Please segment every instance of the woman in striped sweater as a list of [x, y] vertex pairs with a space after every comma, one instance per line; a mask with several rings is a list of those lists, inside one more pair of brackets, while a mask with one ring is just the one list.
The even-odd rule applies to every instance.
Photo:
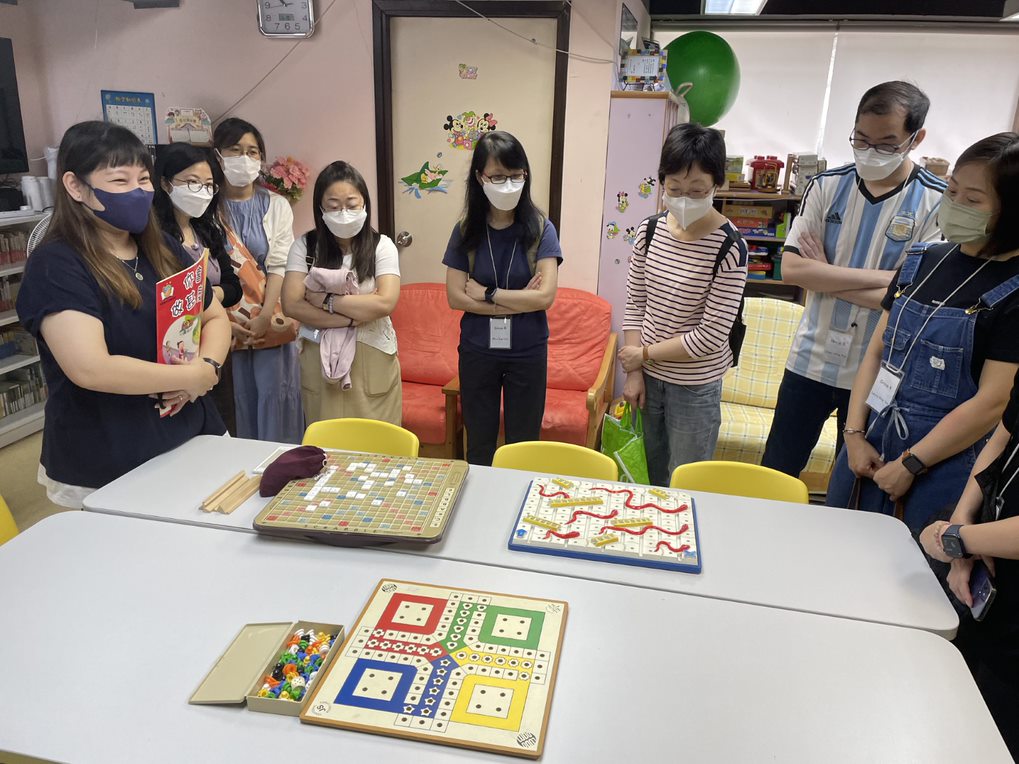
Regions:
[[667, 213], [644, 221], [638, 229], [627, 278], [627, 303], [623, 322], [624, 344], [617, 357], [627, 374], [623, 395], [630, 404], [643, 408], [645, 437], [650, 481], [657, 485], [667, 485], [672, 471], [681, 464], [712, 458], [721, 421], [720, 404], [722, 379], [734, 360], [728, 339], [741, 302], [747, 274], [747, 249], [730, 222], [713, 207], [713, 192], [724, 183], [725, 145], [721, 132], [692, 123], [679, 125], [670, 130], [662, 150], [659, 173]]

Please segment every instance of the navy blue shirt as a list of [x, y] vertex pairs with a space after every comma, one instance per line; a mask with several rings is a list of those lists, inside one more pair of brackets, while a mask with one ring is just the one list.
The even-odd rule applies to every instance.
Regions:
[[[481, 285], [506, 289], [524, 289], [532, 278], [527, 256], [528, 243], [524, 238], [524, 225], [514, 222], [510, 227], [500, 230], [488, 227], [492, 250], [484, 236], [476, 251], [474, 264], [475, 270], [471, 277]], [[545, 354], [548, 337], [548, 324], [545, 310], [512, 315], [511, 349], [489, 349], [490, 329], [490, 316], [465, 312], [461, 322], [461, 346], [475, 352], [516, 359], [541, 357]], [[469, 259], [462, 245], [459, 223], [453, 230], [443, 260], [445, 266], [465, 272], [469, 272]], [[554, 226], [546, 220], [536, 255], [537, 260], [555, 257], [558, 263], [562, 263], [562, 254]]]
[[[210, 396], [204, 396], [172, 417], [160, 418], [153, 399], [145, 395], [123, 395], [91, 391], [75, 385], [63, 372], [39, 332], [44, 317], [70, 309], [100, 319], [109, 353], [156, 363], [155, 285], [159, 278], [145, 256], [138, 257], [138, 271], [145, 279], [138, 283], [143, 304], [136, 310], [105, 293], [82, 259], [70, 246], [59, 240], [41, 245], [29, 258], [17, 300], [17, 312], [24, 328], [36, 337], [49, 396], [46, 403], [41, 462], [51, 480], [91, 488], [100, 488], [148, 460], [174, 448], [200, 434], [223, 434], [226, 429]], [[185, 267], [193, 262], [178, 242], [167, 239], [167, 245]], [[206, 308], [213, 294], [207, 281], [205, 295]]]

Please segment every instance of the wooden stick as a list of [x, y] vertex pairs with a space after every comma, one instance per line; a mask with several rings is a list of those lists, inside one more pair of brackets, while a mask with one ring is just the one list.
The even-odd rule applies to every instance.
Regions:
[[211, 495], [204, 500], [200, 505], [202, 510], [207, 511], [213, 511], [216, 505], [227, 493], [236, 488], [237, 484], [245, 478], [245, 471], [240, 471], [225, 483]]
[[216, 510], [229, 515], [248, 499], [258, 491], [261, 480], [261, 476], [252, 476], [244, 481], [230, 494], [222, 499]]

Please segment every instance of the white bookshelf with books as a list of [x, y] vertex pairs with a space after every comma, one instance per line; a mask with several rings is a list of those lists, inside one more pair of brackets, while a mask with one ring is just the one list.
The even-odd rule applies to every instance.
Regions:
[[32, 229], [44, 216], [40, 214], [28, 214], [17, 217], [0, 217], [0, 448], [38, 431], [42, 428], [47, 391], [43, 377], [38, 349], [35, 339], [21, 326], [14, 307], [25, 268], [27, 241]]

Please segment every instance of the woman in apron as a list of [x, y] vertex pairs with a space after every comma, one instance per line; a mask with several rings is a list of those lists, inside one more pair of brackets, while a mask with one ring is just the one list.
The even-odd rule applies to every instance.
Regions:
[[834, 468], [826, 499], [829, 506], [850, 507], [900, 516], [914, 533], [923, 528], [931, 515], [958, 500], [977, 457], [1005, 407], [1019, 363], [1019, 269], [1019, 244], [1014, 235], [1017, 195], [1015, 157], [1019, 135], [1005, 132], [979, 141], [961, 154], [938, 212], [938, 224], [948, 241], [911, 248], [883, 303], [884, 312], [856, 378], [851, 395], [844, 445]]

